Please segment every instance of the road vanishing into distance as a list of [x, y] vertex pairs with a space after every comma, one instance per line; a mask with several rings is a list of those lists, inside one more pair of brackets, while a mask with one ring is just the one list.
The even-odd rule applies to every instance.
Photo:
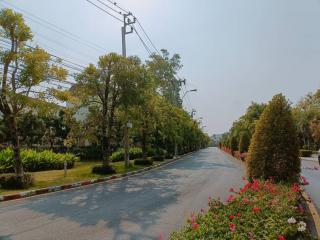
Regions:
[[12, 202], [0, 203], [0, 240], [12, 239], [35, 240], [66, 240], [120, 240], [167, 239], [172, 231], [179, 229], [185, 224], [192, 211], [198, 211], [202, 208], [207, 208], [208, 197], [226, 199], [231, 187], [238, 189], [243, 186], [244, 164], [215, 148], [207, 148], [175, 162], [143, 174], [110, 182], [88, 186], [84, 188], [55, 193]]
[[309, 181], [309, 185], [304, 186], [309, 196], [310, 196], [318, 211], [320, 214], [320, 170], [319, 163], [317, 159], [318, 158], [303, 158], [302, 165], [301, 164], [302, 171], [301, 175], [305, 177]]

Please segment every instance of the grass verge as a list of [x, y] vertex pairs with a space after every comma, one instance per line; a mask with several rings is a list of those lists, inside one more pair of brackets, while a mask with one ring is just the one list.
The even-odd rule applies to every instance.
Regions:
[[[98, 178], [102, 176], [109, 176], [105, 175], [93, 174], [91, 171], [93, 166], [101, 164], [101, 162], [76, 162], [74, 168], [68, 169], [67, 176], [68, 177], [64, 177], [64, 170], [56, 170], [35, 172], [33, 173], [35, 180], [35, 182], [33, 186], [27, 189], [19, 190], [12, 190], [0, 189], [0, 195], [4, 195], [16, 193], [23, 191], [33, 190], [35, 189], [44, 188], [52, 186], [67, 184]], [[116, 170], [117, 173], [114, 175], [138, 170], [145, 167], [143, 166], [135, 166], [132, 161], [129, 168], [125, 168], [125, 167], [123, 162], [112, 163], [112, 165]], [[152, 164], [157, 164], [160, 162], [155, 162]]]

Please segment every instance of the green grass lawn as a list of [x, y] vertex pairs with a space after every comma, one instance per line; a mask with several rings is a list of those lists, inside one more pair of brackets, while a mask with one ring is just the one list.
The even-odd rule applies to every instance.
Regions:
[[[56, 170], [36, 172], [33, 173], [35, 180], [35, 182], [33, 186], [27, 189], [21, 190], [12, 190], [0, 189], [0, 195], [4, 195], [9, 194], [30, 190], [48, 187], [51, 186], [73, 183], [80, 181], [88, 180], [96, 178], [103, 176], [108, 176], [106, 175], [92, 174], [91, 171], [93, 166], [100, 164], [102, 162], [76, 162], [74, 168], [68, 169], [67, 176], [68, 177], [64, 177], [64, 170]], [[143, 168], [143, 166], [135, 166], [132, 161], [129, 168], [125, 168], [124, 162], [111, 163], [118, 173], [115, 174], [119, 174], [137, 170]], [[154, 164], [158, 164], [160, 162], [154, 162]]]

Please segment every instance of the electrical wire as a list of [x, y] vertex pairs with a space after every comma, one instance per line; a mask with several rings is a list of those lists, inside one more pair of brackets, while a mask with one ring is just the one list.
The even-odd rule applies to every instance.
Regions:
[[117, 20], [121, 22], [122, 22], [124, 21], [119, 18], [110, 13], [106, 10], [100, 7], [91, 1], [89, 0], [85, 0], [97, 8], [106, 13], [110, 16]]
[[139, 33], [137, 31], [135, 27], [133, 25], [133, 28], [134, 32], [135, 32], [143, 45], [147, 52], [148, 52], [149, 56], [153, 54], [152, 53], [149, 48], [141, 37]]
[[9, 5], [11, 7], [18, 10], [23, 13], [24, 13], [24, 17], [38, 24], [64, 36], [90, 48], [93, 49], [100, 51], [102, 50], [105, 51], [105, 48], [84, 39], [79, 36], [56, 25], [31, 13], [16, 6], [4, 0], [2, 0], [1, 4]]
[[152, 46], [159, 55], [161, 56], [160, 52], [158, 50], [155, 46], [153, 42], [147, 33], [138, 19], [137, 17], [136, 19], [139, 26], [142, 30], [145, 35], [151, 44]]

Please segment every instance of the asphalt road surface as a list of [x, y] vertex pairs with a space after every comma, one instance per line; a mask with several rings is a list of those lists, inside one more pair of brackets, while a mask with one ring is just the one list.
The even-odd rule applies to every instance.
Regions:
[[302, 175], [308, 180], [309, 184], [304, 187], [311, 198], [317, 209], [320, 214], [320, 170], [319, 163], [317, 159], [318, 158], [303, 158], [302, 165]]
[[87, 239], [107, 240], [140, 239], [167, 239], [171, 232], [184, 225], [191, 212], [206, 208], [208, 197], [226, 199], [229, 194], [230, 187], [237, 189], [243, 185], [244, 165], [239, 161], [230, 157], [216, 148], [208, 148], [188, 156], [176, 162], [137, 176], [107, 183], [98, 184], [79, 189], [70, 190], [13, 202], [0, 203], [0, 239], [44, 240], [49, 239], [60, 240], [58, 239], [78, 240]]

